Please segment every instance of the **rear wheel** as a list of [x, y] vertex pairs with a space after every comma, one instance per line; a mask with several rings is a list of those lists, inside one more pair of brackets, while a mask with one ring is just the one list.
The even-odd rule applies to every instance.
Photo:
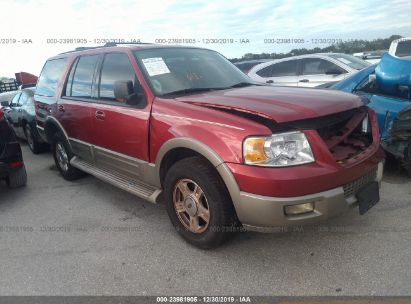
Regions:
[[78, 169], [74, 167], [70, 164], [70, 161], [74, 156], [67, 141], [61, 133], [56, 133], [53, 142], [52, 147], [52, 151], [56, 166], [60, 172], [64, 179], [71, 181], [80, 178], [86, 174]]
[[7, 179], [7, 183], [10, 188], [16, 188], [21, 187], [26, 185], [27, 181], [27, 175], [24, 164], [22, 167], [16, 170], [13, 170], [9, 175]]
[[213, 167], [206, 161], [200, 157], [191, 157], [179, 161], [171, 167], [166, 176], [164, 184], [167, 211], [172, 223], [178, 232], [185, 240], [194, 245], [204, 249], [216, 247], [234, 235], [237, 221], [234, 208], [229, 195], [222, 180]]
[[411, 161], [404, 161], [402, 165], [403, 165], [403, 167], [405, 170], [408, 176], [411, 177]]
[[26, 124], [24, 131], [30, 150], [35, 154], [36, 154], [40, 153], [42, 148], [42, 144], [37, 141], [34, 136], [30, 126], [28, 125], [30, 124]]

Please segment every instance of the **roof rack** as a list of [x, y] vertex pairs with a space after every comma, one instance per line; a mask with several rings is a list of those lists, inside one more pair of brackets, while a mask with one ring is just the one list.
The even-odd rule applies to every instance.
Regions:
[[60, 53], [59, 55], [65, 54], [73, 52], [82, 51], [92, 49], [107, 47], [114, 47], [120, 45], [144, 45], [151, 44], [153, 43], [139, 42], [108, 42], [101, 46], [89, 47], [78, 47], [73, 50], [65, 52]]

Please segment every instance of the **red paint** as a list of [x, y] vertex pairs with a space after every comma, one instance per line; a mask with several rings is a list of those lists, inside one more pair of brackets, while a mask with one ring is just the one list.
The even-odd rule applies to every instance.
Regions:
[[18, 72], [20, 73], [15, 73], [15, 77], [18, 83], [22, 85], [27, 84], [36, 84], [38, 77], [32, 74], [25, 72]]
[[19, 161], [15, 161], [17, 162], [13, 162], [9, 163], [9, 167], [12, 168], [19, 168], [23, 166], [24, 165], [23, 162]]
[[[370, 122], [375, 142], [359, 155], [343, 164], [338, 164], [324, 141], [315, 130], [304, 131], [311, 145], [316, 161], [312, 164], [283, 168], [265, 168], [243, 164], [242, 151], [243, 140], [248, 136], [255, 135], [271, 136], [272, 130], [260, 123], [221, 110], [226, 109], [249, 113], [271, 120], [274, 124], [311, 118], [328, 115], [362, 106], [359, 98], [353, 95], [340, 92], [299, 88], [273, 87], [248, 87], [217, 91], [170, 99], [155, 97], [145, 80], [132, 54], [133, 49], [144, 47], [103, 48], [86, 51], [80, 54], [96, 54], [110, 52], [123, 52], [127, 54], [145, 93], [147, 104], [143, 110], [120, 105], [116, 106], [93, 102], [76, 101], [60, 98], [43, 98], [43, 101], [36, 100], [36, 104], [48, 103], [45, 107], [63, 126], [69, 136], [84, 141], [139, 159], [155, 163], [159, 149], [170, 139], [184, 137], [203, 143], [212, 149], [230, 168], [241, 190], [247, 192], [270, 196], [299, 196], [335, 188], [355, 179], [373, 169], [384, 156], [379, 147], [378, 128], [374, 113], [370, 111]], [[71, 65], [69, 63], [59, 84], [56, 96], [61, 96], [65, 78]], [[69, 62], [73, 62], [79, 52], [54, 57], [69, 56]], [[41, 118], [42, 112], [37, 111], [37, 119]], [[43, 108], [37, 105], [36, 110]]]

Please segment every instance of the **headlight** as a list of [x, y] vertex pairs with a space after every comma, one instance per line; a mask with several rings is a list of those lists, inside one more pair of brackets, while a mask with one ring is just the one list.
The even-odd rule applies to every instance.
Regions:
[[314, 162], [314, 157], [309, 143], [304, 133], [296, 131], [277, 134], [274, 134], [269, 137], [250, 137], [246, 138], [243, 144], [243, 156], [246, 164], [271, 167], [281, 167], [299, 165]]

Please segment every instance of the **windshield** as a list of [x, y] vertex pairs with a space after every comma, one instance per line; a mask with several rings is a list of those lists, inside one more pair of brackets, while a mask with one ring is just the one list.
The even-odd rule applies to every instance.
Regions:
[[190, 48], [160, 48], [156, 49], [147, 49], [135, 51], [135, 55], [144, 74], [150, 86], [157, 96], [165, 96], [175, 94], [185, 94], [203, 91], [225, 89], [235, 86], [248, 85], [252, 85], [253, 81], [239, 70], [230, 62], [217, 52], [209, 50]]
[[358, 58], [351, 55], [345, 54], [328, 54], [326, 55], [341, 62], [356, 70], [360, 70], [367, 67], [371, 65], [372, 64], [368, 62]]

